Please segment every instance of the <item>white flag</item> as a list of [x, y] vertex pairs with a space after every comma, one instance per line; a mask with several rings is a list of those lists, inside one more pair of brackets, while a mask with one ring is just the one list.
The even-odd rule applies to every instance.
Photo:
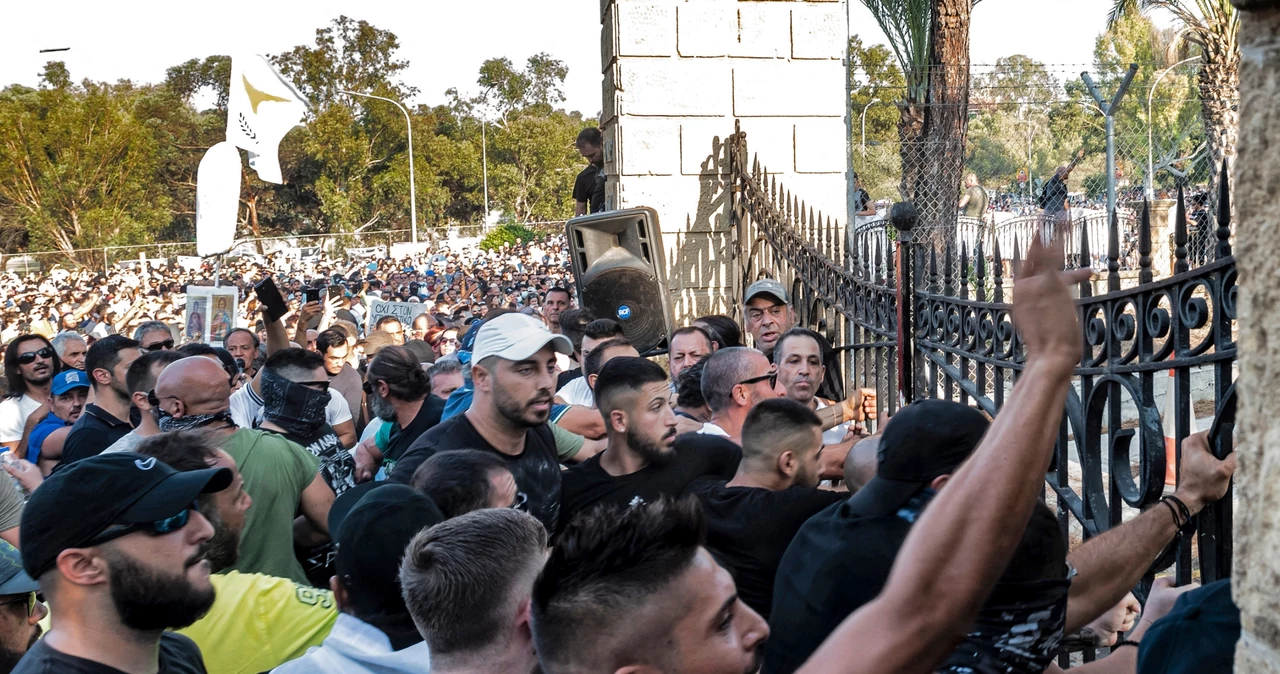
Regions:
[[196, 227], [197, 231], [197, 253], [202, 257], [224, 253], [230, 250], [233, 245], [238, 216], [241, 181], [241, 168], [239, 150], [229, 142], [221, 142], [208, 149], [198, 165], [197, 177]]
[[262, 180], [279, 184], [283, 182], [278, 156], [279, 142], [290, 129], [300, 123], [309, 106], [291, 84], [277, 73], [262, 55], [233, 56], [228, 105], [227, 141], [249, 152], [249, 163]]

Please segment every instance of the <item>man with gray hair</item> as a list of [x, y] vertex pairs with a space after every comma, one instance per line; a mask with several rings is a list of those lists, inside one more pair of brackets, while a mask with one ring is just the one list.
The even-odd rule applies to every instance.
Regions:
[[462, 387], [465, 382], [462, 364], [456, 355], [451, 354], [438, 360], [426, 371], [431, 384], [431, 394], [443, 399], [447, 400], [454, 390]]
[[169, 350], [175, 348], [175, 343], [172, 329], [164, 322], [152, 320], [143, 323], [135, 329], [133, 340], [139, 343], [139, 348], [145, 353], [157, 350]]
[[510, 508], [477, 510], [443, 522], [418, 533], [408, 545], [398, 575], [408, 610], [430, 653], [433, 674], [460, 672], [531, 672], [538, 666], [530, 627], [530, 604], [533, 586], [547, 553], [547, 533], [538, 521], [529, 515]]
[[88, 347], [83, 337], [74, 331], [61, 331], [50, 340], [59, 358], [65, 366], [83, 371]]
[[731, 347], [718, 350], [705, 360], [702, 382], [703, 395], [712, 413], [711, 418], [698, 433], [723, 436], [740, 445], [742, 426], [751, 407], [761, 400], [779, 397], [776, 387], [776, 371], [767, 358], [760, 350], [747, 347]]

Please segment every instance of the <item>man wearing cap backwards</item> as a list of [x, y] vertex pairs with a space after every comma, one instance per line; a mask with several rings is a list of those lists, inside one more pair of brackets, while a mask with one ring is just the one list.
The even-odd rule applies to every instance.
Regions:
[[[752, 336], [755, 348], [764, 353], [770, 362], [775, 362], [774, 348], [779, 338], [795, 325], [795, 316], [783, 285], [775, 279], [763, 278], [748, 286], [744, 302], [745, 327]], [[825, 371], [825, 376], [817, 394], [824, 398], [837, 401], [844, 400], [843, 379], [834, 350], [825, 338], [820, 337]]]
[[[90, 384], [87, 375], [82, 371], [74, 369], [67, 369], [54, 376], [49, 397], [46, 404], [50, 412], [31, 432], [28, 438], [26, 459], [34, 464], [39, 464], [46, 445], [50, 447], [48, 458], [56, 460], [61, 457], [63, 445], [72, 425], [79, 419], [86, 403]], [[41, 472], [47, 474], [52, 467], [52, 462], [48, 462], [48, 467]]]
[[[428, 671], [429, 651], [417, 629], [403, 598], [398, 573], [406, 548], [418, 533], [444, 520], [439, 510], [430, 499], [410, 487], [384, 484], [368, 491], [346, 512], [336, 506], [331, 514], [330, 529], [335, 532], [338, 545], [336, 572], [330, 583], [340, 614], [320, 648], [312, 648], [302, 657], [277, 667], [274, 674], [377, 674], [420, 673]], [[353, 497], [357, 492], [350, 492], [343, 497]]]
[[[916, 520], [979, 444], [990, 424], [980, 412], [955, 402], [923, 399], [901, 409], [884, 430], [880, 440], [877, 473], [856, 495], [815, 515], [802, 526], [779, 564], [774, 591], [770, 646], [766, 647], [765, 670], [773, 674], [791, 674], [846, 617], [881, 593], [898, 552]], [[1157, 507], [1074, 550], [1067, 559], [1079, 574], [1071, 581], [1066, 614], [1065, 633], [1072, 633], [1121, 601], [1176, 532], [1167, 507]], [[1182, 480], [1175, 495], [1194, 513], [1224, 494], [1234, 467], [1234, 456], [1223, 463], [1210, 455], [1202, 433], [1183, 442]], [[815, 610], [811, 597], [824, 597], [820, 610]]]
[[48, 610], [38, 597], [40, 586], [24, 571], [21, 554], [15, 547], [0, 540], [0, 674], [10, 674], [23, 656], [37, 641], [43, 632], [39, 622], [48, 615]]
[[14, 671], [18, 674], [148, 672], [171, 674], [204, 674], [202, 654], [190, 639], [167, 631], [189, 625], [207, 612], [216, 598], [203, 548], [214, 529], [193, 505], [201, 494], [221, 491], [231, 485], [232, 475], [228, 469], [214, 468], [180, 473], [152, 457], [126, 452], [91, 457], [67, 466], [50, 477], [31, 497], [22, 517], [24, 569], [39, 582], [41, 590], [58, 618], [55, 627], [30, 649]]
[[574, 350], [569, 338], [551, 333], [541, 320], [522, 314], [505, 314], [485, 322], [476, 335], [472, 359], [473, 400], [466, 412], [442, 422], [419, 437], [400, 459], [390, 476], [393, 481], [407, 485], [419, 464], [436, 452], [457, 449], [478, 449], [493, 452], [506, 462], [527, 502], [528, 510], [551, 531], [555, 531], [560, 505], [561, 473], [553, 433], [548, 423], [556, 380], [556, 354], [570, 354]]

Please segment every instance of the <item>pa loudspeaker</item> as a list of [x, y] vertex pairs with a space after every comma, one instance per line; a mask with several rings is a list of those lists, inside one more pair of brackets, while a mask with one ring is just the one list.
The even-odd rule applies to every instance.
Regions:
[[566, 224], [576, 285], [582, 305], [596, 318], [612, 318], [622, 325], [626, 337], [641, 354], [665, 349], [671, 322], [671, 311], [666, 286], [666, 274], [661, 235], [656, 210], [647, 207], [599, 213], [575, 218]]

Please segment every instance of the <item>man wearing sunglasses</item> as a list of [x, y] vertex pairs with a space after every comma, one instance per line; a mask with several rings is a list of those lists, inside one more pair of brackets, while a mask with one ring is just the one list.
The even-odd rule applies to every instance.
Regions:
[[195, 504], [201, 494], [218, 492], [231, 486], [232, 472], [222, 467], [179, 472], [152, 457], [124, 452], [87, 458], [56, 472], [31, 496], [22, 518], [24, 571], [39, 581], [43, 594], [58, 615], [57, 625], [28, 651], [14, 671], [18, 674], [123, 670], [189, 674], [205, 672], [202, 655], [190, 639], [165, 631], [190, 625], [212, 607], [215, 594], [203, 548], [214, 530]]
[[715, 352], [705, 360], [702, 383], [702, 389], [706, 402], [712, 413], [711, 419], [698, 433], [726, 437], [735, 443], [741, 445], [741, 429], [752, 406], [764, 399], [780, 397], [776, 387], [776, 371], [761, 351], [747, 347], [727, 347]]
[[39, 408], [49, 396], [53, 376], [61, 370], [61, 364], [52, 345], [45, 337], [34, 333], [15, 337], [5, 349], [4, 358], [5, 375], [9, 394], [0, 405], [0, 443], [7, 449], [15, 449], [22, 438], [27, 418]]
[[138, 326], [134, 334], [134, 340], [138, 342], [144, 353], [159, 350], [172, 350], [175, 346], [172, 331], [167, 324], [160, 321], [148, 321]]
[[94, 402], [86, 406], [80, 418], [72, 427], [63, 446], [62, 463], [66, 464], [98, 455], [132, 430], [130, 420], [131, 400], [127, 386], [127, 372], [131, 364], [142, 354], [138, 342], [119, 335], [112, 335], [95, 342], [86, 356], [86, 372], [91, 380], [94, 394]]
[[48, 615], [48, 610], [39, 599], [39, 585], [23, 569], [23, 562], [20, 552], [10, 544], [0, 541], [0, 674], [9, 674], [28, 650], [33, 646], [42, 634], [42, 629], [38, 623]]

